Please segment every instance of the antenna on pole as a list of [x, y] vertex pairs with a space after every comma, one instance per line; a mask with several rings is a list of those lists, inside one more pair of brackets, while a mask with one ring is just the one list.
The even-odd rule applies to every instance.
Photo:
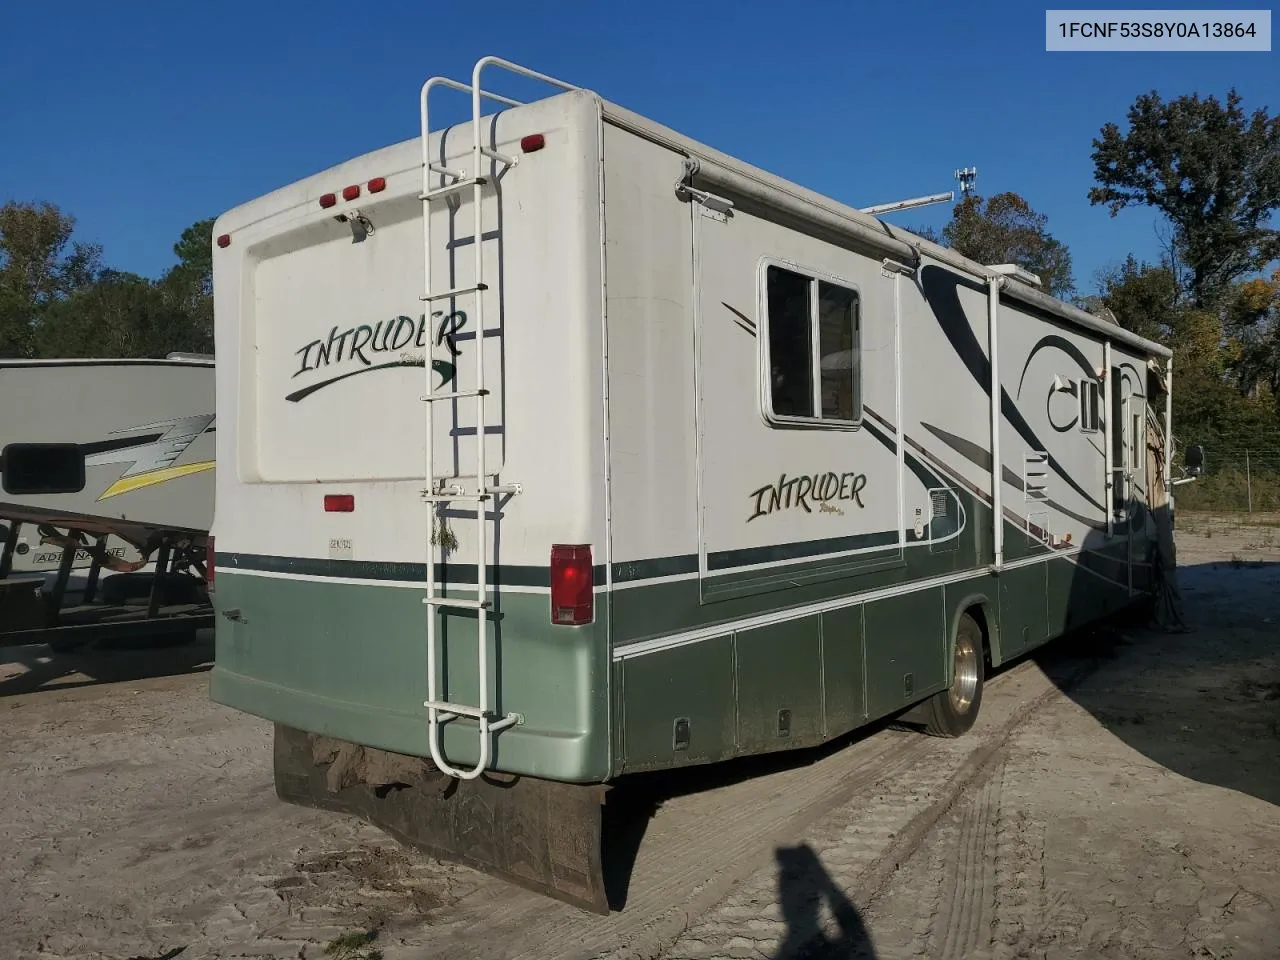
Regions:
[[962, 197], [967, 196], [976, 189], [976, 181], [977, 171], [976, 167], [969, 167], [956, 170], [954, 174], [955, 179], [959, 181]]

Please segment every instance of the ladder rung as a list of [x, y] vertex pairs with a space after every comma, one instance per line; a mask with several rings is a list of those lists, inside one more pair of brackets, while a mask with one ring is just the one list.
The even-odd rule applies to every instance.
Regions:
[[457, 715], [479, 719], [487, 713], [478, 708], [446, 701], [430, 701], [425, 701], [424, 706]]
[[429, 503], [448, 503], [458, 501], [476, 502], [477, 503], [487, 501], [491, 497], [487, 494], [480, 494], [482, 495], [461, 493], [455, 494], [424, 494], [421, 495], [421, 501]]
[[453, 169], [440, 164], [432, 163], [428, 165], [428, 169], [434, 173], [451, 177], [458, 179], [462, 179], [466, 177], [465, 172]]
[[510, 494], [514, 495], [522, 493], [522, 484], [506, 484], [502, 485], [490, 486], [485, 488], [485, 493], [495, 495], [506, 494]]
[[420, 200], [427, 201], [450, 196], [471, 188], [477, 184], [482, 186], [488, 181], [483, 176], [474, 178], [465, 178], [444, 186], [427, 191], [419, 196]]
[[445, 597], [427, 597], [422, 599], [425, 605], [441, 607], [453, 607], [472, 610], [488, 609], [491, 605], [490, 601], [465, 600]]
[[480, 390], [467, 390], [428, 395], [420, 398], [423, 402], [434, 402], [464, 398], [469, 398], [489, 395], [490, 391], [486, 389]]
[[454, 288], [435, 294], [430, 294], [420, 297], [420, 300], [429, 302], [434, 301], [453, 298], [459, 296], [480, 292], [489, 289], [488, 285], [483, 283], [478, 284]]
[[508, 166], [514, 166], [518, 161], [519, 158], [504, 154], [496, 150], [486, 147], [481, 147], [481, 153], [488, 158], [495, 160]]

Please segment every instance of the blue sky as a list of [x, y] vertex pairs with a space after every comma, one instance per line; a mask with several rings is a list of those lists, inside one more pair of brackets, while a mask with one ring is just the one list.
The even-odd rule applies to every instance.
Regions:
[[[6, 137], [0, 145], [0, 200], [48, 200], [78, 218], [77, 237], [101, 243], [110, 266], [155, 276], [173, 262], [171, 246], [186, 225], [353, 156], [416, 135], [416, 90], [429, 74], [465, 76], [478, 56], [495, 53], [581, 85], [703, 142], [843, 201], [860, 206], [952, 189], [954, 168], [977, 165], [979, 192], [1018, 191], [1049, 218], [1049, 229], [1072, 249], [1077, 286], [1088, 292], [1096, 269], [1132, 253], [1154, 260], [1159, 251], [1155, 217], [1141, 210], [1111, 217], [1088, 203], [1091, 139], [1108, 119], [1122, 123], [1129, 103], [1141, 92], [1223, 94], [1235, 83], [1247, 106], [1280, 111], [1280, 67], [1275, 54], [1045, 53], [1043, 5], [1014, 2], [983, 4], [738, 3], [441, 2], [336, 3], [329, 0], [186, 3], [72, 1], [17, 5], [5, 14], [6, 51], [0, 61], [0, 109]], [[941, 225], [950, 208], [940, 206], [894, 216], [896, 223]]]

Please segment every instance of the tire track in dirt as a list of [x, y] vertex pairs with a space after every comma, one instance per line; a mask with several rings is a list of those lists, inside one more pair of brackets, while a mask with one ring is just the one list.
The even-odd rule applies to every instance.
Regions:
[[[833, 885], [848, 901], [854, 917], [867, 915], [902, 865], [915, 855], [924, 840], [974, 787], [983, 787], [1004, 762], [1008, 742], [1037, 710], [1081, 681], [1105, 661], [1100, 657], [1078, 663], [1056, 682], [1026, 661], [991, 682], [984, 693], [985, 730], [981, 721], [966, 739], [936, 741], [909, 769], [878, 778], [877, 785], [884, 787], [869, 806], [844, 805], [815, 826], [808, 841]], [[795, 918], [784, 916], [773, 870], [763, 870], [744, 883], [660, 955], [666, 960], [703, 960], [750, 955], [788, 957], [801, 954], [859, 956], [871, 948], [862, 930], [849, 930], [849, 912], [842, 918], [836, 909], [813, 917], [813, 929], [797, 934]], [[953, 917], [959, 932], [950, 937], [957, 951], [973, 940], [981, 942], [982, 917], [991, 915], [983, 903], [965, 902], [942, 905], [938, 907]], [[989, 824], [999, 786], [969, 828], [965, 842], [989, 853], [994, 834]], [[816, 902], [819, 892], [814, 885], [788, 892], [789, 899], [803, 903]], [[983, 868], [982, 885], [993, 891], [995, 878]]]
[[999, 946], [1019, 952], [1030, 950], [1041, 944], [1048, 913], [1044, 864], [1045, 840], [1043, 825], [1030, 818], [1022, 804], [1000, 809], [996, 825], [997, 837], [995, 864], [996, 886], [993, 908], [996, 922], [991, 932], [992, 941]]
[[945, 861], [949, 866], [940, 872], [940, 903], [931, 937], [932, 943], [926, 955], [943, 960], [962, 960], [989, 942], [994, 915], [995, 887], [995, 851], [999, 830], [1004, 764], [1000, 762], [960, 811], [954, 845]]
[[834, 808], [869, 794], [884, 778], [902, 774], [927, 753], [932, 743], [917, 734], [890, 730], [859, 740], [802, 767], [791, 766], [725, 786], [671, 798], [662, 805], [649, 828], [634, 867], [625, 911], [600, 918], [506, 886], [497, 895], [488, 881], [451, 911], [447, 926], [460, 934], [456, 941], [405, 939], [403, 944], [467, 950], [472, 947], [475, 924], [483, 915], [490, 955], [517, 960], [551, 957], [649, 958], [687, 928], [690, 918], [717, 904], [737, 881], [766, 865], [775, 847], [802, 835], [808, 825]]
[[[975, 738], [947, 742], [893, 729], [873, 730], [821, 748], [712, 772], [680, 771], [681, 791], [663, 798], [637, 854], [625, 911], [608, 917], [594, 917], [479, 874], [396, 849], [377, 859], [386, 838], [354, 820], [288, 809], [270, 794], [268, 737], [261, 726], [205, 702], [202, 678], [150, 680], [114, 689], [98, 687], [8, 701], [26, 720], [18, 726], [31, 741], [25, 750], [11, 742], [5, 756], [6, 770], [34, 762], [42, 781], [107, 759], [130, 775], [98, 779], [88, 806], [64, 804], [58, 816], [39, 816], [34, 794], [1, 817], [21, 833], [59, 838], [59, 845], [41, 845], [56, 862], [39, 868], [28, 855], [0, 860], [0, 881], [13, 882], [38, 870], [41, 882], [61, 889], [71, 883], [55, 865], [81, 861], [96, 865], [77, 889], [89, 900], [113, 912], [119, 897], [106, 887], [123, 870], [147, 902], [135, 920], [86, 927], [70, 899], [52, 915], [30, 891], [19, 898], [26, 946], [40, 942], [50, 955], [104, 956], [117, 944], [128, 954], [183, 945], [189, 957], [317, 955], [334, 935], [368, 923], [382, 928], [377, 943], [389, 960], [427, 955], [472, 958], [651, 958], [664, 953], [712, 956], [729, 942], [738, 953], [749, 943], [774, 942], [788, 926], [777, 901], [776, 850], [813, 842], [841, 884], [875, 893], [919, 844], [920, 833], [954, 803], [947, 784], [1003, 728], [1000, 722], [1048, 681], [1028, 662], [993, 678]], [[102, 709], [84, 710], [85, 701], [99, 701]], [[364, 876], [369, 857], [378, 869]]]

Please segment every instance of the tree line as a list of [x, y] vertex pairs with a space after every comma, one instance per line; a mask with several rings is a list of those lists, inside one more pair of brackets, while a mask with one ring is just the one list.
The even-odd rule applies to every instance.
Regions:
[[[985, 264], [1014, 262], [1039, 275], [1049, 292], [1136, 333], [1171, 347], [1175, 355], [1175, 434], [1182, 447], [1195, 443], [1223, 451], [1259, 450], [1262, 470], [1280, 471], [1280, 329], [1280, 234], [1273, 221], [1280, 204], [1280, 120], [1261, 107], [1248, 112], [1234, 88], [1225, 99], [1188, 95], [1165, 101], [1155, 91], [1136, 98], [1122, 124], [1107, 122], [1092, 141], [1094, 184], [1086, 199], [1115, 215], [1132, 206], [1159, 212], [1164, 250], [1154, 263], [1126, 256], [1094, 276], [1094, 293], [1077, 294], [1068, 247], [1049, 232], [1047, 218], [1016, 193], [963, 197], [941, 231], [916, 231]], [[51, 204], [9, 202], [0, 208], [0, 357], [160, 357], [171, 351], [212, 352], [211, 219], [191, 225], [173, 246], [178, 262], [157, 280], [105, 267], [100, 247], [74, 239], [74, 219]]]
[[211, 232], [213, 219], [200, 221], [185, 230], [173, 248], [178, 262], [157, 280], [105, 267], [100, 246], [74, 239], [75, 219], [51, 203], [10, 202], [0, 206], [0, 358], [157, 358], [175, 351], [213, 353], [212, 266]]

